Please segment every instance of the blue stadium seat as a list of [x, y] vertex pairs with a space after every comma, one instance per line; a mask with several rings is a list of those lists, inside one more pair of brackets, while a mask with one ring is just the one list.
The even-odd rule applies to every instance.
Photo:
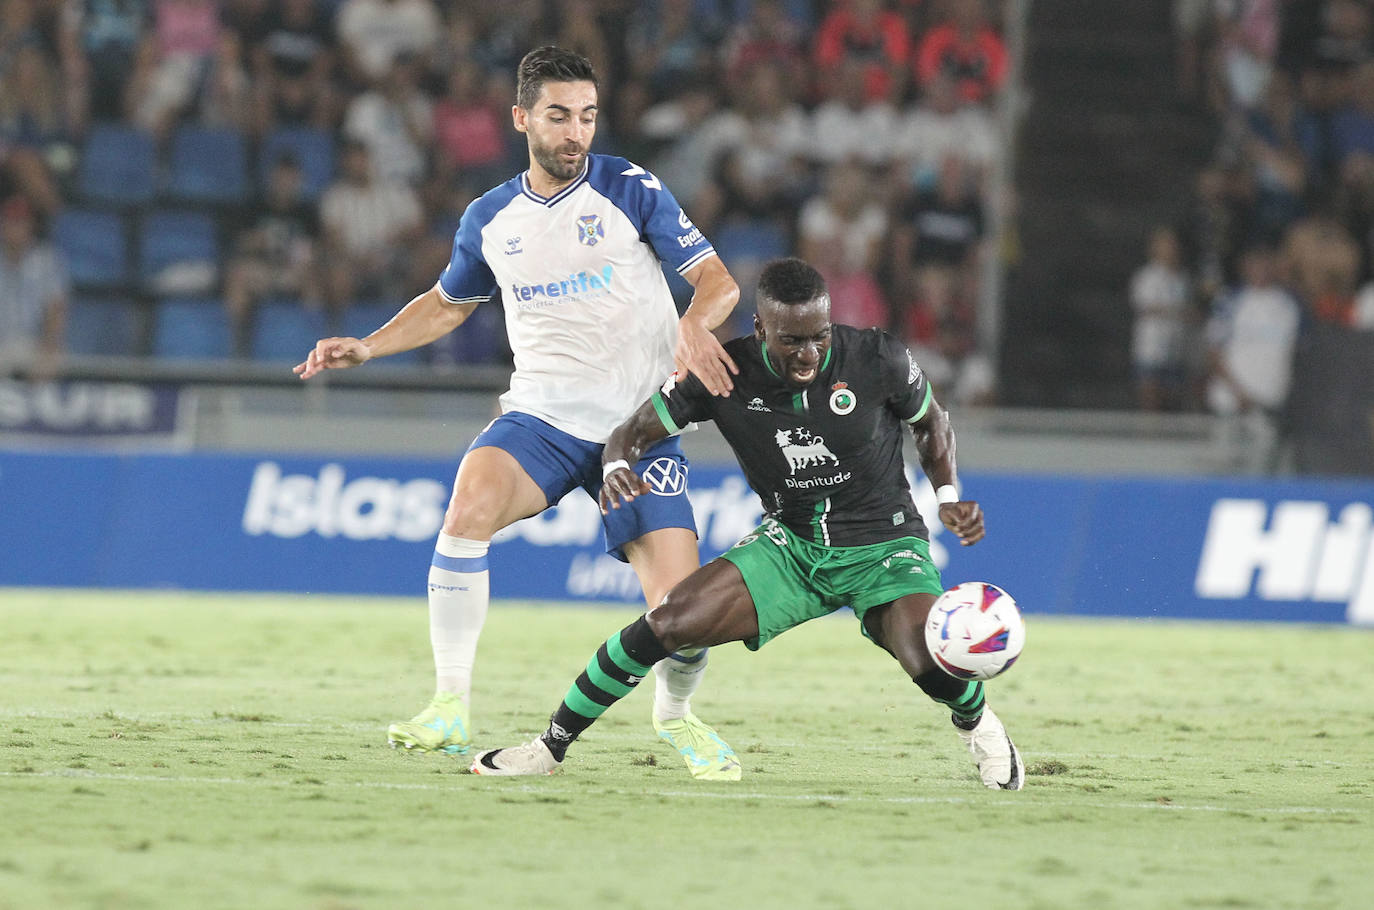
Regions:
[[318, 339], [330, 336], [323, 314], [318, 311], [307, 310], [300, 300], [280, 299], [261, 302], [256, 309], [250, 343], [251, 358], [258, 360], [297, 363], [303, 361]]
[[761, 262], [787, 255], [789, 251], [788, 237], [782, 228], [770, 221], [758, 219], [728, 222], [714, 233], [711, 239], [717, 251], [727, 266], [733, 268], [734, 260], [741, 259]]
[[140, 232], [140, 279], [152, 290], [167, 293], [202, 293], [209, 290], [215, 282], [219, 258], [216, 225], [212, 217], [203, 213], [155, 211], [144, 217]]
[[239, 132], [229, 129], [214, 129], [195, 126], [185, 126], [178, 129], [171, 141], [168, 164], [169, 168], [167, 192], [172, 199], [183, 202], [229, 205], [245, 203], [249, 197], [248, 158], [245, 139]]
[[209, 298], [171, 298], [158, 303], [155, 312], [152, 350], [153, 356], [171, 359], [224, 359], [230, 357], [232, 344], [231, 331], [226, 312], [220, 300]]
[[128, 227], [123, 216], [113, 213], [74, 209], [66, 209], [55, 218], [52, 228], [54, 242], [63, 255], [72, 281], [78, 288], [104, 290], [121, 288], [130, 280], [130, 267]]
[[334, 178], [335, 154], [332, 134], [327, 131], [304, 127], [283, 127], [269, 132], [262, 140], [259, 151], [258, 172], [260, 185], [265, 191], [273, 164], [279, 156], [285, 153], [291, 155], [300, 166], [302, 174], [302, 192], [309, 199], [317, 199]]
[[141, 330], [140, 308], [135, 302], [126, 298], [94, 298], [76, 297], [69, 304], [66, 331], [66, 348], [74, 355], [135, 356], [139, 354]]
[[107, 124], [92, 127], [82, 152], [78, 172], [78, 191], [87, 201], [126, 206], [145, 204], [153, 199], [155, 192], [156, 153], [153, 138], [147, 133], [131, 127]]
[[[341, 313], [338, 320], [338, 334], [342, 336], [362, 338], [381, 326], [394, 316], [403, 304], [385, 301], [370, 301], [351, 305]], [[389, 356], [374, 362], [378, 367], [414, 365], [424, 362], [426, 347]], [[369, 362], [369, 367], [375, 365]]]
[[754, 309], [754, 290], [759, 275], [766, 261], [791, 254], [789, 239], [783, 228], [771, 221], [758, 219], [729, 222], [717, 229], [710, 238], [720, 257], [741, 288], [741, 301], [725, 324], [725, 331], [731, 336], [752, 333], [752, 316]]

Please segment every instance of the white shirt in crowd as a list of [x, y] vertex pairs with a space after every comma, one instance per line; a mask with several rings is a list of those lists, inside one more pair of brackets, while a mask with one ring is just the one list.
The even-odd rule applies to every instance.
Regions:
[[1135, 315], [1131, 350], [1133, 364], [1138, 367], [1157, 369], [1180, 366], [1183, 359], [1189, 291], [1188, 280], [1182, 271], [1157, 263], [1150, 263], [1138, 270], [1131, 283], [1130, 298]]
[[[1219, 304], [1208, 328], [1209, 342], [1220, 354], [1227, 370], [1253, 402], [1269, 410], [1278, 410], [1286, 400], [1291, 382], [1293, 353], [1300, 325], [1300, 307], [1291, 295], [1278, 286], [1259, 288], [1242, 288]], [[1228, 415], [1240, 412], [1240, 403], [1230, 386], [1222, 380], [1213, 379], [1208, 390], [1208, 404], [1216, 414]]]

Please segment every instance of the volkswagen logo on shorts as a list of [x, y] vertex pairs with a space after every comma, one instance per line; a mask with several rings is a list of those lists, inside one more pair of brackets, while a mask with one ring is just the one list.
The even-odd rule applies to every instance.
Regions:
[[686, 467], [676, 459], [669, 457], [661, 457], [656, 459], [641, 472], [642, 479], [649, 484], [650, 492], [659, 496], [673, 496], [683, 494], [686, 486]]

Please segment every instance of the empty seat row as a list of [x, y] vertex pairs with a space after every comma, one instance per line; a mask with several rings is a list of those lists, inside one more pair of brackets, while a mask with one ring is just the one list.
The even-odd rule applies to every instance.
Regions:
[[[149, 308], [128, 297], [78, 297], [70, 304], [67, 325], [67, 350], [76, 355], [139, 356], [145, 348], [155, 357], [172, 360], [221, 360], [237, 356], [234, 331], [221, 300], [211, 297], [170, 297], [156, 302]], [[335, 320], [292, 299], [267, 300], [256, 308], [243, 353], [254, 360], [287, 364], [300, 363], [319, 338], [337, 334], [360, 337], [370, 333], [396, 313], [397, 305], [383, 302], [360, 303], [342, 312]], [[504, 331], [500, 307], [479, 307], [472, 318], [450, 336], [435, 343], [434, 350], [419, 349], [378, 360], [378, 368], [420, 364], [433, 357], [473, 364], [498, 362], [502, 358]]]
[[55, 217], [52, 227], [52, 240], [62, 253], [72, 280], [78, 288], [94, 290], [119, 290], [136, 284], [150, 291], [165, 293], [209, 291], [215, 283], [221, 258], [217, 222], [208, 213], [176, 211], [152, 211], [136, 218], [112, 212], [68, 208]]
[[189, 204], [243, 205], [255, 197], [255, 186], [264, 188], [272, 165], [283, 154], [293, 158], [302, 169], [303, 191], [309, 199], [317, 199], [334, 177], [335, 161], [334, 135], [327, 131], [304, 127], [279, 128], [267, 134], [257, 145], [255, 157], [250, 139], [238, 131], [189, 125], [177, 129], [170, 138], [164, 161], [150, 133], [122, 124], [98, 124], [91, 129], [81, 151], [77, 172], [77, 194], [88, 204], [119, 206], [143, 206], [164, 198]]

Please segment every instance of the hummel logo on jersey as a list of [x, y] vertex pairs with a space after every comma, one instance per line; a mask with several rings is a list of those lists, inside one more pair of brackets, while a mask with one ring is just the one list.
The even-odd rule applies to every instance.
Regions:
[[516, 237], [508, 238], [506, 242], [507, 249], [504, 251], [507, 256], [518, 254], [524, 251], [521, 248], [522, 237]]
[[577, 221], [578, 239], [583, 245], [594, 246], [606, 235], [600, 216], [596, 214], [581, 216]]
[[758, 412], [766, 412], [771, 413], [771, 408], [765, 405], [761, 398], [756, 397], [751, 400], [747, 406], [747, 410]]
[[686, 488], [686, 472], [682, 464], [674, 458], [663, 457], [654, 460], [641, 474], [642, 479], [649, 484], [650, 492], [659, 496], [672, 496], [681, 494]]
[[640, 183], [651, 190], [662, 190], [662, 183], [652, 174], [648, 172], [643, 168], [637, 165], [632, 164], [629, 168], [621, 172], [621, 176], [634, 177], [641, 177]]
[[909, 349], [906, 352], [909, 363], [908, 384], [914, 384], [921, 375], [921, 371], [912, 354]]

